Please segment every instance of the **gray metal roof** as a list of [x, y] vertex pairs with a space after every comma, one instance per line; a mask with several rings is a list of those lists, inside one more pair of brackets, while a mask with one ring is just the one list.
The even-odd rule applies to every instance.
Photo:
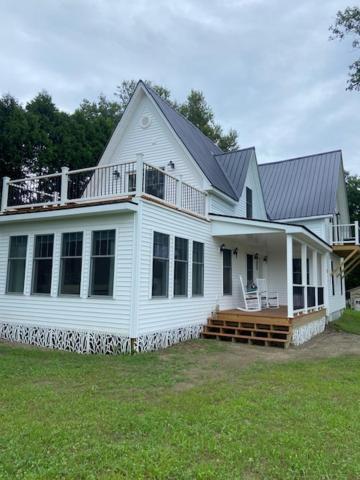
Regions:
[[222, 155], [216, 155], [216, 159], [224, 171], [232, 186], [238, 198], [241, 196], [245, 182], [248, 169], [251, 157], [255, 154], [255, 150], [254, 146], [249, 148], [243, 149], [236, 151], [220, 154]]
[[194, 125], [182, 115], [175, 110], [152, 89], [144, 83], [140, 82], [151, 96], [165, 117], [176, 134], [180, 139], [209, 181], [214, 187], [232, 198], [237, 200], [238, 198], [229, 180], [214, 156], [223, 154], [222, 150], [207, 137]]
[[323, 153], [277, 162], [259, 165], [259, 170], [264, 196], [265, 204], [269, 218], [275, 220], [279, 219], [296, 218], [331, 214], [335, 213], [336, 205], [336, 194], [338, 185], [340, 168], [342, 164], [342, 154], [340, 149], [336, 151]]

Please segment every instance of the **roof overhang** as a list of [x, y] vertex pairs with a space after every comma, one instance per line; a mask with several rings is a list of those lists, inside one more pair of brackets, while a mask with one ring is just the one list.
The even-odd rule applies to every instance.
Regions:
[[93, 216], [122, 213], [134, 213], [137, 209], [137, 204], [130, 201], [128, 202], [116, 203], [104, 205], [89, 205], [78, 207], [54, 210], [48, 209], [41, 211], [9, 214], [0, 216], [0, 227], [12, 223], [24, 222], [45, 221], [69, 219], [78, 217]]
[[311, 247], [330, 252], [332, 251], [331, 247], [323, 240], [305, 227], [300, 225], [286, 224], [278, 222], [272, 222], [264, 220], [248, 219], [233, 217], [221, 216], [214, 214], [210, 214], [212, 233], [212, 235], [217, 237], [230, 236], [253, 235], [270, 235], [276, 233], [282, 233], [285, 235], [293, 235], [296, 240], [306, 243]]

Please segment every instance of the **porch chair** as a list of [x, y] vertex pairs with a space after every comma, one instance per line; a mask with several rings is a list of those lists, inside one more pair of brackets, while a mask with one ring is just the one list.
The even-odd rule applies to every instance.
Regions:
[[259, 294], [258, 290], [251, 291], [247, 291], [244, 286], [243, 280], [241, 275], [239, 275], [240, 281], [240, 285], [244, 302], [244, 307], [237, 307], [237, 309], [244, 311], [261, 311], [261, 306]]
[[261, 306], [264, 308], [279, 308], [279, 296], [278, 292], [272, 291], [268, 291], [267, 283], [266, 279], [262, 278], [257, 278], [255, 282], [257, 286], [260, 298]]

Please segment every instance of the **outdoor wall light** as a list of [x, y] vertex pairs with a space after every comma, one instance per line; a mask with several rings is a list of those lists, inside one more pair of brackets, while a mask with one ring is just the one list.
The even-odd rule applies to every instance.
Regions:
[[117, 170], [116, 170], [112, 172], [113, 175], [117, 180], [120, 176], [120, 172]]
[[266, 262], [268, 261], [268, 257], [266, 256], [264, 256], [263, 261]]
[[220, 248], [220, 252], [223, 252], [225, 249], [225, 244], [223, 244], [225, 243], [221, 244]]
[[260, 259], [259, 258], [259, 254], [257, 253], [255, 253], [254, 258], [256, 260]]
[[169, 169], [173, 170], [175, 169], [175, 165], [173, 161], [168, 161], [170, 162], [166, 165], [170, 168]]
[[238, 248], [236, 247], [233, 251], [233, 255], [237, 257], [238, 253]]

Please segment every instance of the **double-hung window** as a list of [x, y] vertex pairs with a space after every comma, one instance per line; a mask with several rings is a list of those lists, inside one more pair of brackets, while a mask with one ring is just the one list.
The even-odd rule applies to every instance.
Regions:
[[246, 187], [246, 218], [252, 219], [253, 217], [253, 208], [252, 191], [250, 188]]
[[91, 274], [90, 289], [90, 296], [112, 296], [113, 292], [115, 247], [115, 230], [106, 230], [104, 231], [94, 231], [92, 238]]
[[26, 260], [27, 240], [27, 236], [14, 236], [10, 237], [7, 278], [7, 293], [23, 293], [24, 289], [25, 269]]
[[152, 277], [152, 297], [168, 297], [169, 275], [169, 235], [157, 232], [154, 232], [153, 243], [153, 254]]
[[247, 257], [247, 284], [249, 288], [253, 283], [254, 281], [254, 256], [250, 254], [247, 254], [246, 259]]
[[186, 296], [188, 287], [188, 240], [183, 238], [175, 237], [174, 267], [174, 296]]
[[72, 232], [70, 233], [64, 233], [62, 237], [61, 264], [60, 269], [60, 294], [75, 295], [79, 295], [80, 291], [82, 264], [83, 232]]
[[193, 244], [192, 269], [192, 295], [194, 296], [198, 295], [200, 296], [204, 294], [204, 244], [199, 242], [194, 241]]
[[232, 255], [231, 257], [232, 251], [229, 249], [224, 249], [223, 252], [223, 294], [226, 295], [232, 295]]
[[35, 245], [33, 265], [33, 277], [32, 294], [50, 294], [51, 288], [51, 283], [53, 259], [53, 254], [54, 234], [49, 234], [47, 235], [39, 235], [35, 236]]

